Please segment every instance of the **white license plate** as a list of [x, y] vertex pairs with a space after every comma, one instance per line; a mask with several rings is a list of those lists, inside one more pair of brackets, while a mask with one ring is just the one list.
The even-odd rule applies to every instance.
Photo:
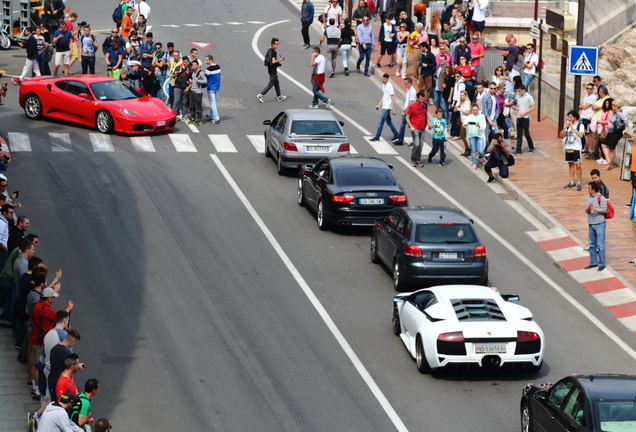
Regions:
[[440, 252], [439, 254], [439, 258], [442, 259], [457, 259], [457, 253], [455, 252]]
[[305, 149], [308, 152], [327, 152], [331, 149], [327, 146], [306, 146]]
[[474, 348], [476, 354], [485, 353], [506, 353], [506, 345], [475, 345]]
[[359, 204], [364, 205], [379, 205], [384, 204], [384, 199], [380, 199], [376, 198], [377, 199], [370, 199], [366, 198], [364, 199], [359, 199]]
[[158, 121], [160, 122], [156, 122], [156, 126], [158, 127], [160, 126], [164, 126], [166, 125], [166, 121]]

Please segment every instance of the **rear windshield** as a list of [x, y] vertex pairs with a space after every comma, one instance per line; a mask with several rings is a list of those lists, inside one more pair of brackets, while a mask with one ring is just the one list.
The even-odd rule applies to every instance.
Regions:
[[423, 243], [446, 243], [450, 244], [455, 243], [471, 243], [476, 241], [476, 237], [470, 225], [466, 224], [424, 224], [416, 226], [416, 241]]
[[358, 167], [354, 168], [342, 168], [336, 170], [336, 176], [338, 184], [342, 186], [361, 186], [365, 185], [374, 186], [388, 186], [395, 185], [396, 183], [395, 179], [389, 169], [375, 168], [367, 168]]
[[632, 431], [636, 430], [636, 405], [633, 400], [608, 400], [604, 401], [595, 401], [594, 407], [598, 430], [606, 432], [611, 432]]
[[318, 121], [305, 120], [301, 121], [293, 121], [291, 128], [291, 134], [302, 135], [341, 135], [341, 132], [338, 123], [334, 121]]

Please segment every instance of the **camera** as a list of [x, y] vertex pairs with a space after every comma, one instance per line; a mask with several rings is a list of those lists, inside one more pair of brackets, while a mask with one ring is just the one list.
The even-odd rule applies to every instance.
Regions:
[[79, 23], [78, 26], [79, 27], [84, 27], [88, 24], [87, 23], [86, 21], [83, 21]]

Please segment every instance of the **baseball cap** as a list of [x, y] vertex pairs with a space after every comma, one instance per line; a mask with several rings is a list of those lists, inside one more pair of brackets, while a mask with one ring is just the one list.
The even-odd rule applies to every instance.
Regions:
[[60, 295], [52, 289], [53, 288], [47, 287], [43, 289], [40, 295], [41, 298], [57, 297]]
[[74, 404], [77, 400], [75, 396], [72, 392], [64, 392], [59, 398], [59, 402], [63, 403], [67, 403]]
[[133, 60], [128, 62], [128, 66], [141, 66], [141, 63], [139, 61]]

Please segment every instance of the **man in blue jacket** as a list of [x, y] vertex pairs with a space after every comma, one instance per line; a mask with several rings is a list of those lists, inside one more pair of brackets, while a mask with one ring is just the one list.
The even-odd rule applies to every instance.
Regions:
[[205, 59], [207, 67], [204, 73], [207, 79], [207, 86], [208, 98], [210, 106], [210, 112], [208, 116], [212, 124], [220, 124], [220, 119], [217, 108], [218, 92], [220, 88], [221, 76], [221, 69], [218, 64], [214, 63], [212, 55], [207, 55]]
[[310, 47], [310, 43], [309, 28], [313, 22], [314, 14], [314, 7], [313, 3], [309, 0], [303, 0], [301, 11], [301, 26], [302, 24], [301, 32], [303, 39], [304, 43], [302, 49], [307, 49]]
[[[27, 38], [26, 44], [27, 58], [22, 72], [19, 78], [14, 78], [13, 80], [15, 84], [20, 84], [26, 77], [28, 73], [32, 70], [36, 76], [40, 76], [39, 59], [37, 45], [37, 40], [36, 36], [40, 37], [40, 29], [38, 26], [34, 33], [34, 27], [29, 27], [24, 30], [24, 33]], [[26, 45], [20, 42], [19, 45], [23, 47]]]

